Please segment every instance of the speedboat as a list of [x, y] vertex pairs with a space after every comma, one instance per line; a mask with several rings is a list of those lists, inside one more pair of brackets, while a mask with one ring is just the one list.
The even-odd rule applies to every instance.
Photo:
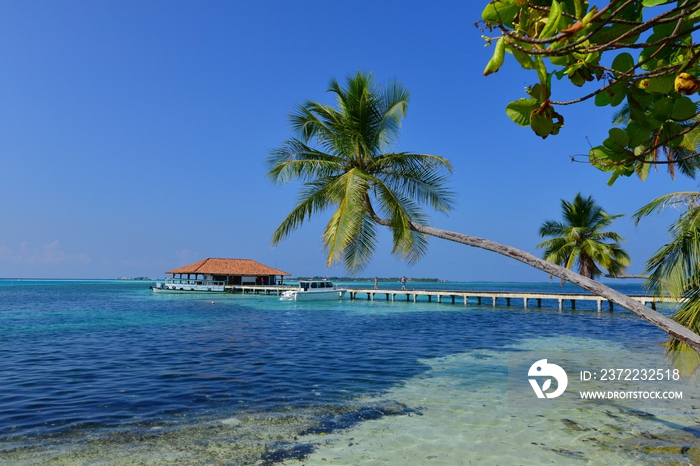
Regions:
[[298, 289], [290, 290], [283, 292], [280, 299], [283, 300], [309, 301], [314, 300], [336, 300], [342, 298], [347, 291], [345, 288], [339, 288], [331, 282], [327, 280], [300, 280]]
[[197, 279], [166, 278], [164, 283], [159, 282], [150, 287], [155, 293], [221, 293], [225, 292], [225, 283], [220, 281]]

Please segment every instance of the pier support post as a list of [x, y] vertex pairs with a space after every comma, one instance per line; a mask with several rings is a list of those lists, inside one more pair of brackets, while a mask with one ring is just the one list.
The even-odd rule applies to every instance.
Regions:
[[541, 308], [542, 300], [541, 298], [537, 298], [537, 307], [540, 308]]
[[613, 301], [609, 301], [609, 311], [612, 312], [613, 310]]
[[575, 299], [571, 299], [571, 306], [572, 310], [575, 310], [576, 308], [576, 303]]
[[417, 301], [417, 294], [414, 293], [413, 296], [413, 302], [416, 303]]
[[433, 297], [430, 295], [428, 295], [428, 302], [432, 302], [431, 298]]
[[562, 311], [563, 307], [563, 299], [559, 298], [558, 301], [558, 307], [559, 311]]
[[483, 299], [479, 296], [480, 297], [477, 297], [478, 304], [480, 305], [482, 304], [481, 299]]
[[523, 298], [524, 304], [524, 308], [527, 309], [528, 305], [528, 298], [526, 297]]
[[464, 305], [467, 306], [468, 302], [468, 296], [465, 295], [464, 298]]
[[656, 303], [657, 302], [653, 301], [651, 303], [651, 308], [654, 310], [656, 310]]
[[496, 307], [496, 303], [497, 299], [496, 296], [493, 296], [492, 299], [492, 306], [495, 307]]
[[597, 311], [600, 312], [602, 311], [602, 300], [597, 300]]
[[509, 306], [510, 306], [510, 299], [508, 296], [506, 299], [506, 305]]

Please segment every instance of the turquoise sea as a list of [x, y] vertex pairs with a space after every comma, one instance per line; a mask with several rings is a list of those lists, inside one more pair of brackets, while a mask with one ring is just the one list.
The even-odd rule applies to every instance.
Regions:
[[[695, 377], [663, 381], [652, 389], [682, 391], [682, 400], [582, 400], [578, 390], [640, 390], [638, 382], [581, 381], [577, 373], [606, 367], [671, 369], [664, 357], [665, 334], [624, 309], [598, 312], [592, 302], [559, 312], [554, 302], [542, 308], [441, 303], [369, 300], [297, 303], [263, 295], [153, 295], [147, 282], [112, 281], [0, 280], [0, 464], [29, 465], [399, 464], [403, 465], [512, 464], [700, 464], [700, 391]], [[555, 400], [539, 400], [528, 384], [528, 366], [543, 357], [562, 365], [570, 375], [568, 392]], [[581, 291], [576, 286], [550, 283], [409, 283], [407, 287], [465, 290]], [[621, 284], [614, 287], [628, 294], [644, 293], [639, 284]], [[400, 283], [380, 283], [380, 288], [400, 288]], [[372, 287], [369, 283], [347, 283], [352, 287]]]

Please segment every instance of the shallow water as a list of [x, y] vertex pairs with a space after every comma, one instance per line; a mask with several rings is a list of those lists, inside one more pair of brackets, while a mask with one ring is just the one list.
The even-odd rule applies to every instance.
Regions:
[[[695, 380], [683, 380], [684, 399], [680, 402], [648, 403], [578, 400], [573, 395], [556, 404], [533, 405], [533, 391], [514, 390], [509, 384], [509, 371], [547, 354], [573, 367], [575, 354], [588, 357], [594, 349], [615, 364], [667, 366], [663, 358], [664, 333], [625, 311], [566, 310], [382, 301], [286, 302], [264, 295], [192, 296], [152, 295], [146, 282], [2, 281], [0, 290], [0, 464], [269, 464], [286, 459], [292, 464], [302, 457], [305, 464], [401, 463], [406, 464], [515, 464], [687, 464], [700, 460], [696, 426], [698, 400]], [[438, 284], [434, 288], [560, 290], [559, 284]], [[640, 293], [638, 285], [625, 285], [623, 292]]]

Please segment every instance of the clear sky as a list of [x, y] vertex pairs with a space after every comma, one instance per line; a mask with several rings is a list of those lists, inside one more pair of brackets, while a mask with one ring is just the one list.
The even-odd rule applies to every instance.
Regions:
[[[271, 234], [294, 205], [298, 186], [275, 187], [265, 179], [267, 153], [291, 135], [286, 117], [294, 105], [308, 99], [333, 102], [326, 90], [332, 76], [342, 80], [359, 70], [372, 71], [379, 82], [398, 79], [411, 89], [411, 102], [397, 150], [443, 155], [455, 164], [451, 187], [457, 194], [457, 209], [449, 215], [431, 215], [435, 227], [481, 236], [535, 253], [540, 223], [546, 219], [560, 219], [560, 198], [571, 200], [577, 192], [592, 196], [610, 213], [626, 215], [612, 226], [627, 239], [625, 246], [634, 261], [630, 273], [640, 273], [645, 260], [667, 239], [666, 228], [677, 214], [670, 212], [634, 227], [628, 215], [653, 198], [671, 191], [697, 189], [696, 181], [681, 177], [673, 183], [663, 168], [643, 182], [635, 178], [619, 179], [612, 188], [605, 185], [609, 176], [585, 164], [571, 163], [569, 155], [583, 153], [606, 138], [612, 112], [583, 104], [558, 110], [567, 119], [560, 135], [543, 141], [528, 129], [511, 124], [504, 111], [508, 102], [524, 96], [524, 85], [536, 82], [535, 72], [519, 70], [511, 59], [495, 76], [481, 76], [491, 52], [474, 26], [486, 1], [447, 1], [432, 3], [404, 0], [375, 2], [187, 1], [1, 2], [0, 9], [0, 277], [68, 278], [163, 277], [163, 271], [208, 257], [250, 258], [297, 275], [346, 275], [342, 266], [326, 269], [320, 236], [328, 216], [313, 219], [276, 248], [270, 246]], [[383, 234], [377, 254], [361, 276], [411, 276], [463, 281], [546, 281], [546, 274], [495, 254], [431, 238], [428, 256], [412, 267], [391, 256], [391, 236]], [[555, 83], [555, 97], [575, 96], [566, 83]]]

